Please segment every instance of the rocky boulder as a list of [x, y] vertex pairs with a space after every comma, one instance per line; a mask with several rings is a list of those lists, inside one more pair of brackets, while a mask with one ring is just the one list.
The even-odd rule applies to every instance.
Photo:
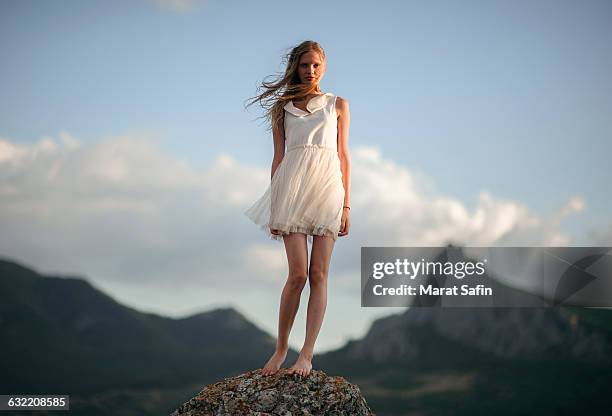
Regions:
[[339, 376], [329, 376], [322, 371], [312, 370], [308, 377], [288, 373], [284, 367], [272, 376], [263, 376], [260, 369], [252, 371], [206, 386], [199, 394], [183, 404], [170, 415], [173, 416], [268, 416], [321, 415], [352, 416], [375, 415], [368, 406], [358, 387]]

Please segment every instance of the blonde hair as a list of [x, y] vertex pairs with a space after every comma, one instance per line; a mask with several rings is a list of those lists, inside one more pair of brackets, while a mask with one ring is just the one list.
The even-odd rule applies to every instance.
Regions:
[[258, 91], [265, 90], [261, 94], [251, 97], [251, 101], [247, 107], [258, 101], [265, 110], [265, 117], [268, 123], [268, 130], [273, 130], [273, 126], [280, 126], [283, 115], [283, 107], [289, 101], [295, 99], [303, 98], [310, 94], [319, 92], [319, 87], [318, 82], [315, 84], [305, 84], [301, 83], [298, 72], [299, 63], [302, 55], [308, 52], [317, 52], [323, 62], [323, 73], [326, 67], [326, 62], [324, 50], [317, 42], [313, 41], [307, 40], [292, 48], [290, 52], [283, 57], [283, 63], [287, 63], [284, 73], [280, 74], [273, 80], [269, 82], [264, 81], [257, 87]]

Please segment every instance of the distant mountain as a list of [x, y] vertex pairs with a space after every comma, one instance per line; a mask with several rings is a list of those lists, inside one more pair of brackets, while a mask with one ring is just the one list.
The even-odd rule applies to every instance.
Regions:
[[394, 361], [398, 359], [415, 360], [425, 355], [430, 343], [429, 338], [421, 339], [416, 335], [419, 331], [428, 330], [449, 341], [502, 358], [515, 358], [544, 360], [565, 358], [587, 363], [602, 365], [612, 365], [612, 344], [610, 334], [580, 321], [579, 314], [563, 308], [456, 308], [452, 309], [432, 308], [413, 308], [402, 314], [377, 320], [363, 339], [346, 347], [345, 353], [352, 359], [369, 359], [377, 363]]
[[606, 414], [612, 403], [608, 388], [612, 379], [611, 349], [612, 341], [612, 311], [605, 309], [561, 308], [424, 308], [411, 308], [404, 313], [377, 319], [363, 338], [351, 341], [340, 349], [316, 356], [313, 365], [332, 374], [340, 374], [359, 386], [371, 407], [379, 414], [389, 415], [422, 414], [440, 415], [449, 414], [487, 415], [546, 414]]
[[[144, 313], [120, 304], [82, 279], [73, 277], [43, 276], [28, 268], [14, 262], [1, 260], [0, 265], [0, 343], [2, 350], [0, 357], [0, 391], [8, 393], [93, 393], [110, 389], [184, 386], [189, 383], [204, 383], [214, 381], [220, 376], [241, 374], [246, 369], [260, 368], [274, 351], [275, 339], [251, 323], [233, 308], [219, 309], [179, 319], [168, 318], [149, 313]], [[291, 350], [289, 357], [296, 357], [297, 353]]]
[[[419, 331], [431, 331], [442, 338], [497, 357], [547, 360], [566, 358], [594, 364], [612, 365], [612, 311], [608, 309], [569, 307], [546, 307], [550, 302], [526, 291], [510, 287], [495, 276], [486, 273], [485, 277], [495, 293], [503, 293], [504, 301], [510, 304], [539, 305], [543, 307], [461, 307], [461, 297], [448, 297], [444, 299], [444, 307], [412, 307], [402, 314], [380, 319], [373, 324], [369, 332], [361, 341], [353, 343], [343, 352], [353, 359], [369, 359], [377, 363], [401, 359], [412, 360], [421, 358], [431, 342], [427, 339], [420, 341], [417, 335]], [[462, 247], [450, 246], [457, 261], [477, 261], [464, 254]], [[433, 261], [448, 262], [445, 248]], [[417, 304], [431, 305], [429, 298], [417, 299]], [[592, 316], [599, 316], [599, 325], [594, 325]], [[450, 308], [445, 305], [460, 306]]]
[[[603, 387], [612, 381], [612, 309], [569, 307], [412, 307], [401, 313], [377, 319], [363, 338], [351, 341], [340, 349], [316, 356], [313, 363], [329, 373], [342, 374], [360, 387], [374, 410], [380, 414], [401, 415], [412, 412], [422, 414], [568, 414], [585, 412], [602, 413], [612, 405], [612, 398]], [[506, 298], [536, 305], [532, 294], [508, 287], [490, 276], [494, 288], [503, 288]]]
[[[457, 308], [413, 307], [401, 313], [376, 320], [363, 338], [351, 341], [341, 348], [324, 354], [315, 354], [312, 368], [343, 377], [359, 387], [373, 410], [380, 415], [431, 414], [543, 414], [602, 413], [612, 407], [612, 398], [605, 387], [612, 379], [611, 350], [612, 310], [589, 308]], [[151, 415], [166, 414], [194, 396], [206, 385], [262, 367], [274, 348], [275, 339], [258, 328], [230, 307], [176, 319], [140, 312], [120, 304], [81, 278], [42, 275], [14, 262], [0, 260], [0, 374], [0, 392], [7, 393], [71, 394], [72, 415]], [[296, 358], [297, 353], [290, 350], [285, 367]], [[516, 292], [519, 298], [529, 295]]]

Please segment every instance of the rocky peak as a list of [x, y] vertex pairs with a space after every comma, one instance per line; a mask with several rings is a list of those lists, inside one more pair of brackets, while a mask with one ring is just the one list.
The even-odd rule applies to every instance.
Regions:
[[408, 309], [405, 313], [381, 318], [375, 321], [365, 337], [351, 345], [347, 353], [350, 358], [358, 360], [366, 358], [379, 363], [392, 361], [401, 358], [413, 360], [421, 356], [425, 349], [431, 348], [431, 339], [418, 337], [418, 329], [427, 328], [444, 339], [496, 355], [503, 358], [560, 358], [564, 357], [595, 364], [611, 365], [612, 342], [610, 336], [605, 332], [580, 324], [577, 316], [561, 308], [522, 308], [518, 307], [494, 308], [438, 308], [416, 307]]
[[207, 415], [224, 416], [245, 416], [249, 415], [268, 416], [286, 416], [294, 414], [307, 415], [326, 415], [330, 414], [352, 416], [375, 415], [368, 406], [358, 387], [339, 376], [329, 376], [322, 371], [312, 370], [308, 377], [288, 374], [285, 368], [270, 376], [263, 376], [260, 369], [252, 371], [206, 386], [199, 394], [183, 404], [170, 415], [173, 416], [203, 416]]

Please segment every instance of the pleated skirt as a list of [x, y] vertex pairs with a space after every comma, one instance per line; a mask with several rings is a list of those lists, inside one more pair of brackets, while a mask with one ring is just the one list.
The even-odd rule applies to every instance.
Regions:
[[[313, 235], [330, 236], [336, 241], [340, 228], [345, 191], [343, 185], [339, 158], [335, 148], [312, 145], [295, 146], [286, 152], [275, 172], [270, 184], [262, 196], [255, 201], [244, 213], [273, 240], [282, 241], [284, 235], [295, 232], [307, 234], [308, 243], [312, 244]], [[270, 229], [279, 230], [280, 235], [272, 234]]]

